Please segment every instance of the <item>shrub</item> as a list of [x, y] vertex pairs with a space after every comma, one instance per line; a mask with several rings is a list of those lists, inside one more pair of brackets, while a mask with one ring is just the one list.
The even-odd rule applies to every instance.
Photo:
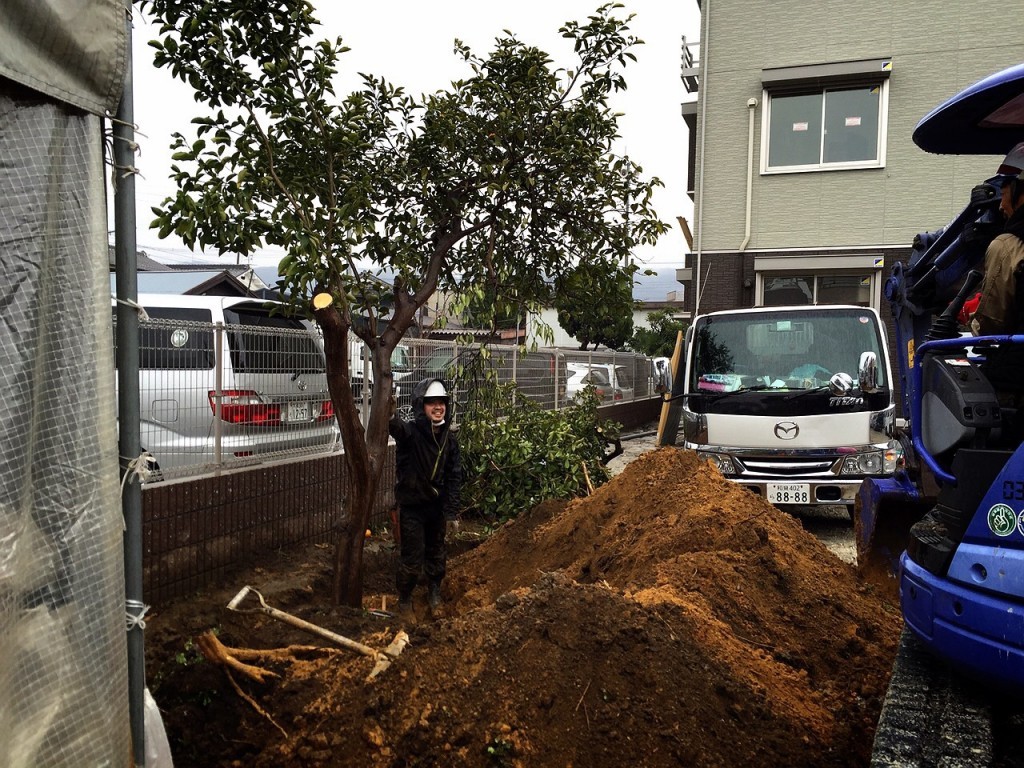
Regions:
[[492, 389], [493, 398], [502, 401], [505, 418], [497, 421], [483, 409], [469, 409], [459, 432], [459, 441], [463, 457], [464, 478], [462, 498], [464, 508], [499, 522], [513, 518], [544, 500], [573, 498], [588, 493], [587, 477], [595, 488], [608, 480], [608, 472], [602, 461], [608, 443], [618, 438], [621, 426], [614, 422], [600, 419], [597, 412], [598, 398], [589, 387], [573, 405], [557, 411], [543, 410], [521, 395], [514, 397], [514, 385]]

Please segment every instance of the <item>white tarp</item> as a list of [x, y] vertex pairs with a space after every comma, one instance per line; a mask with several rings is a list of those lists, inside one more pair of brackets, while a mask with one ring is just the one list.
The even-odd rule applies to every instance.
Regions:
[[98, 115], [115, 112], [121, 97], [127, 57], [126, 0], [0, 0], [0, 75], [61, 101]]
[[122, 766], [130, 762], [122, 517], [119, 495], [116, 422], [104, 197], [101, 119], [0, 79], [0, 275], [0, 537], [0, 766], [7, 768]]

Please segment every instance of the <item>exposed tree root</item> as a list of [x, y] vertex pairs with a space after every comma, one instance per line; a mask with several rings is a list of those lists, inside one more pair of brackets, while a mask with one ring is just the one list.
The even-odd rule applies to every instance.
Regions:
[[[196, 643], [205, 658], [211, 662], [225, 667], [229, 670], [235, 670], [246, 677], [259, 683], [263, 683], [268, 677], [280, 677], [275, 672], [244, 663], [236, 657], [245, 655], [242, 649], [234, 649], [222, 644], [212, 632], [206, 632], [198, 637]], [[254, 657], [249, 656], [250, 660]]]
[[230, 669], [225, 669], [227, 676], [237, 694], [244, 700], [252, 706], [255, 711], [270, 722], [287, 740], [288, 736], [286, 731], [251, 697], [241, 689], [231, 674]]

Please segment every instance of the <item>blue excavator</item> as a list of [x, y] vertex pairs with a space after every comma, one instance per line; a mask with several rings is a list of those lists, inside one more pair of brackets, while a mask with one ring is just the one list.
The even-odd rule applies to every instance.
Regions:
[[[867, 571], [888, 571], [897, 580], [904, 623], [917, 642], [959, 674], [1019, 697], [1024, 688], [1024, 406], [1008, 407], [1003, 383], [998, 394], [985, 363], [1019, 345], [1024, 356], [1024, 335], [971, 336], [957, 320], [964, 302], [976, 293], [982, 278], [985, 249], [1005, 225], [999, 206], [1002, 190], [1019, 172], [1007, 164], [1024, 138], [1024, 63], [989, 76], [937, 107], [918, 124], [912, 139], [924, 151], [943, 154], [1007, 155], [995, 174], [973, 188], [962, 212], [942, 229], [917, 235], [909, 259], [893, 266], [884, 290], [893, 312], [905, 427], [900, 435], [904, 463], [892, 478], [868, 479], [860, 490], [855, 518], [859, 565]], [[1016, 296], [1024, 301], [1023, 277]], [[1023, 379], [1017, 401], [1024, 404]]]

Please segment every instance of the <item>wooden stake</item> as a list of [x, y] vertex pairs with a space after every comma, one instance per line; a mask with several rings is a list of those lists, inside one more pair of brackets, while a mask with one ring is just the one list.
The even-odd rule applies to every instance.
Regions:
[[592, 495], [595, 490], [588, 472], [585, 462], [581, 464], [585, 478], [586, 483], [588, 490], [588, 495]]

